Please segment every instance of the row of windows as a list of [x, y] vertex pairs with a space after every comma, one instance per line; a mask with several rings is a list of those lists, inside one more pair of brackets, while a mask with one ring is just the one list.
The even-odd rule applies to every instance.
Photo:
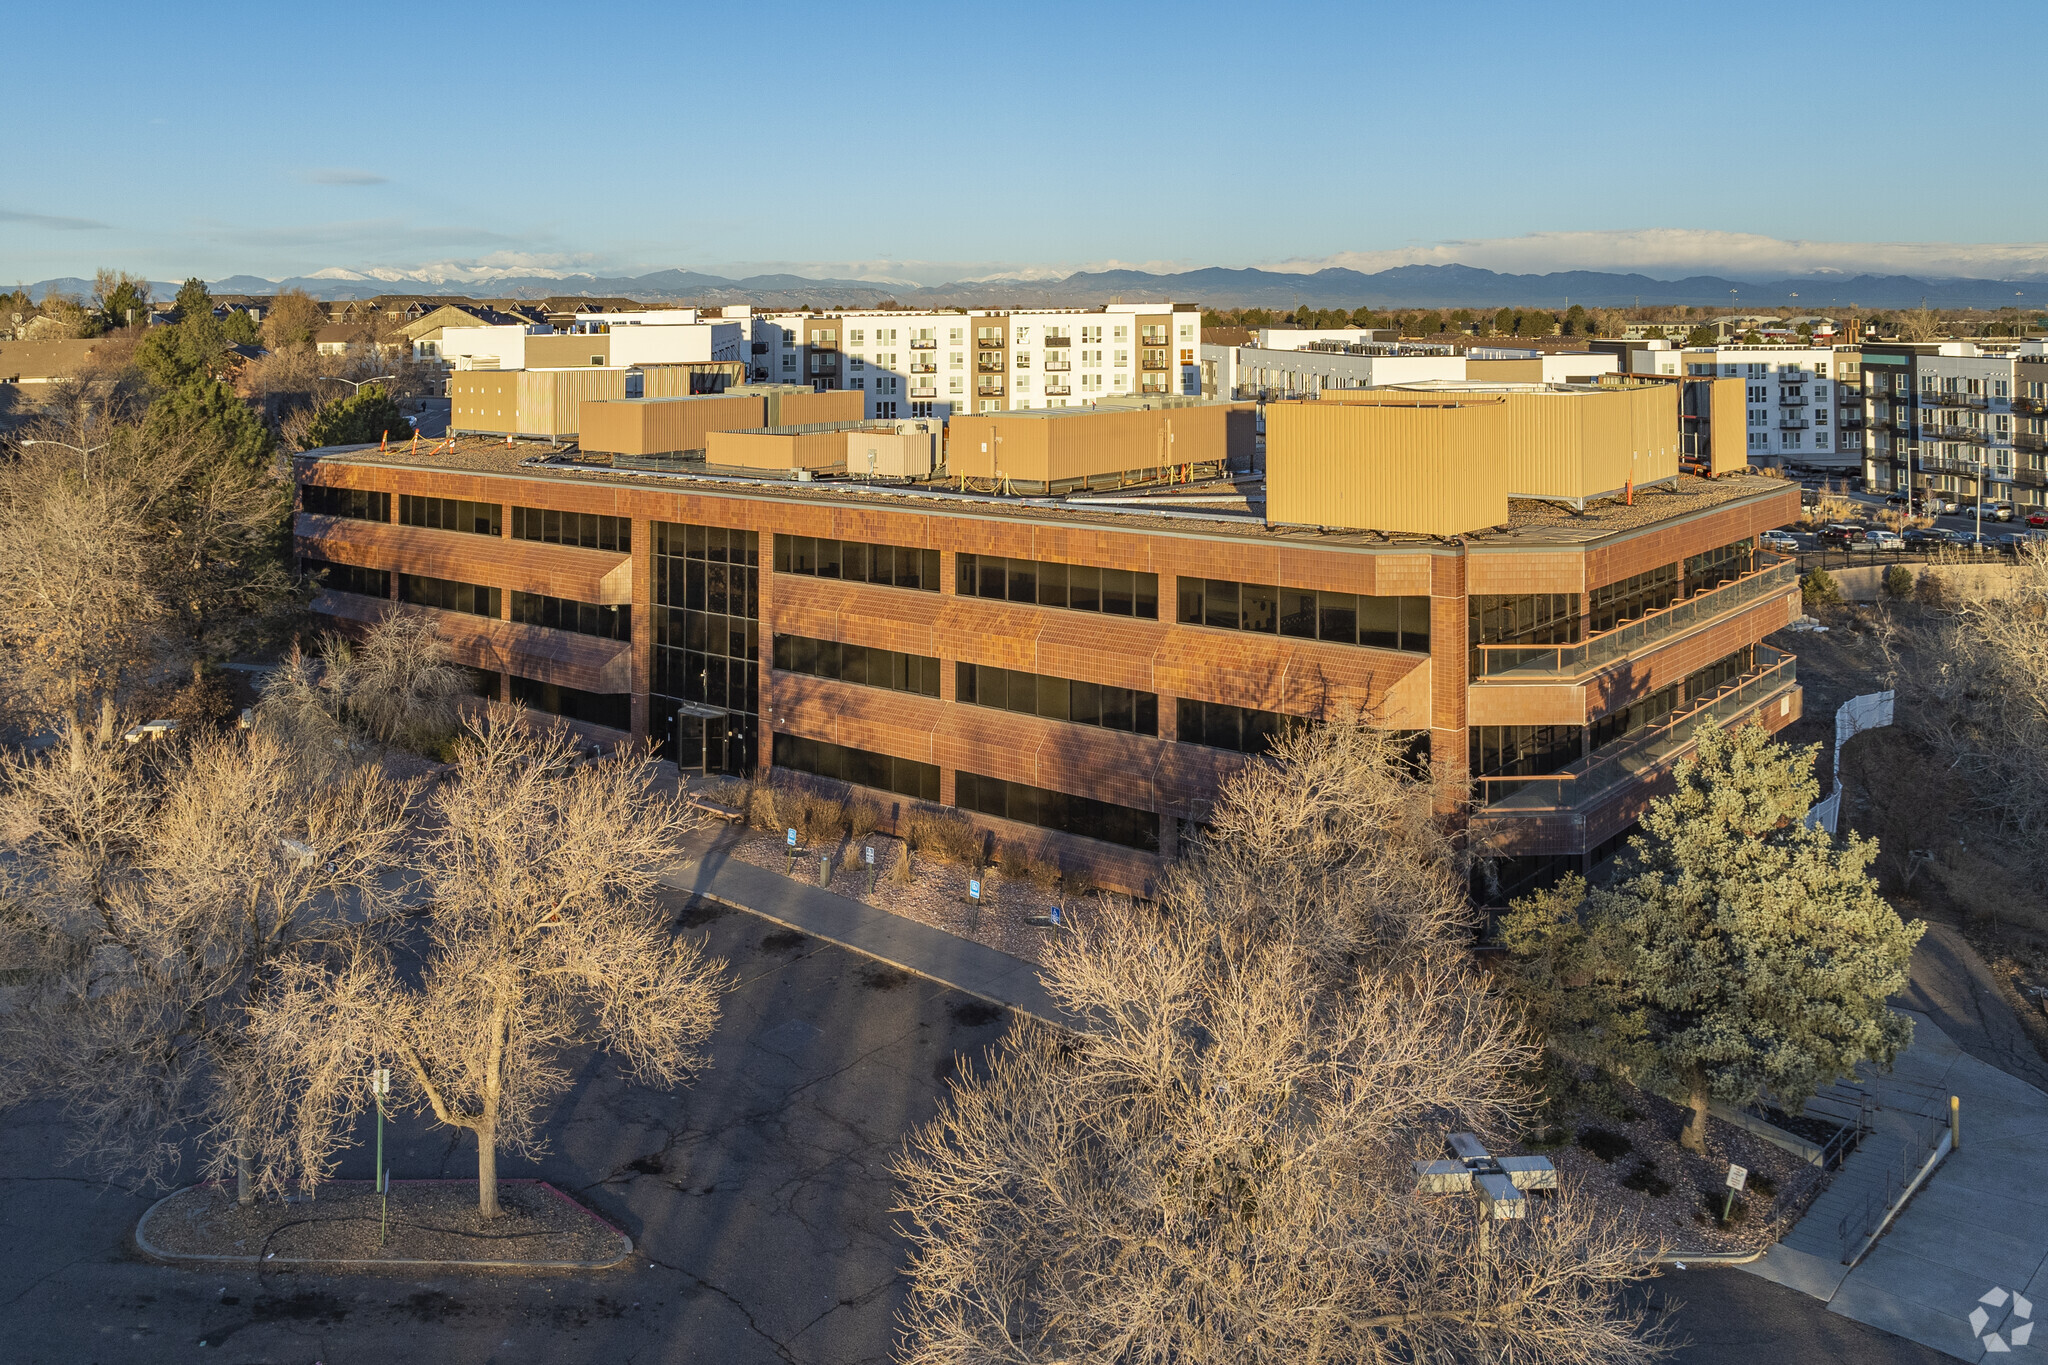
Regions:
[[500, 617], [500, 589], [412, 574], [400, 574], [399, 579], [399, 600], [410, 604], [478, 615], [495, 619]]
[[510, 680], [511, 699], [535, 710], [581, 722], [626, 731], [631, 729], [630, 696], [626, 694], [601, 694], [539, 681], [513, 675]]
[[655, 614], [655, 644], [748, 661], [757, 656], [759, 621], [736, 615], [711, 613], [706, 611], [657, 608]]
[[956, 772], [956, 805], [962, 809], [1151, 852], [1157, 852], [1159, 820], [1153, 812], [961, 771]]
[[597, 604], [513, 590], [510, 599], [510, 619], [515, 622], [564, 630], [611, 640], [631, 640], [630, 606]]
[[310, 485], [302, 486], [302, 508], [306, 513], [388, 523], [390, 519], [390, 496], [389, 492]]
[[1669, 605], [1681, 595], [1681, 585], [1677, 564], [1668, 564], [1592, 590], [1589, 596], [1589, 615], [1586, 628], [1589, 633], [1599, 633], [1659, 610]]
[[1250, 754], [1263, 754], [1271, 749], [1291, 720], [1300, 721], [1277, 712], [1180, 697], [1176, 706], [1176, 736], [1179, 741]]
[[1158, 577], [1156, 573], [964, 553], [957, 555], [957, 592], [961, 595], [1157, 620], [1158, 614]]
[[495, 536], [502, 535], [502, 509], [501, 504], [400, 494], [399, 511], [401, 525]]
[[773, 641], [773, 666], [783, 671], [934, 697], [940, 694], [941, 664], [936, 658], [801, 636], [778, 634]]
[[1430, 600], [1425, 596], [1378, 596], [1299, 589], [1230, 581], [1182, 578], [1178, 582], [1178, 619], [1179, 623], [1388, 649], [1429, 652]]
[[1578, 639], [1579, 598], [1576, 594], [1523, 594], [1519, 595], [1472, 595], [1468, 600], [1471, 644], [1535, 645], [1573, 643]]
[[631, 519], [623, 517], [514, 506], [512, 510], [512, 537], [517, 539], [628, 553], [631, 549]]
[[941, 583], [939, 551], [811, 536], [776, 535], [774, 539], [774, 570], [780, 572], [937, 592]]
[[1158, 734], [1158, 696], [1149, 692], [961, 662], [956, 665], [956, 697], [961, 702], [1152, 736]]
[[939, 799], [939, 770], [935, 765], [777, 732], [773, 739], [773, 763], [778, 767], [887, 791], [918, 800], [936, 803]]
[[659, 556], [758, 566], [758, 532], [732, 528], [687, 524], [654, 523], [655, 553]]
[[320, 559], [308, 558], [303, 561], [304, 571], [309, 575], [324, 575], [322, 586], [328, 591], [343, 592], [379, 598], [390, 598], [390, 575], [389, 571], [334, 563]]

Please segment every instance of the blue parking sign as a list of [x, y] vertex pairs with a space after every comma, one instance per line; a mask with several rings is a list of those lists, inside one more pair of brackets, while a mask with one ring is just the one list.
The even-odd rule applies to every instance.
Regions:
[[793, 848], [797, 846], [798, 840], [798, 835], [796, 829], [788, 828], [786, 836], [786, 840], [787, 846]]
[[981, 897], [981, 882], [977, 879], [970, 879], [969, 886], [969, 890], [970, 898], [978, 901]]

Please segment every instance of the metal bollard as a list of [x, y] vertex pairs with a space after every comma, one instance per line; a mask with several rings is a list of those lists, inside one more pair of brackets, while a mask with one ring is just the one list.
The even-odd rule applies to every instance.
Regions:
[[821, 855], [818, 876], [818, 885], [822, 887], [828, 886], [831, 878], [832, 858], [830, 854]]
[[1950, 1099], [1950, 1121], [1952, 1150], [1960, 1150], [1961, 1143], [1960, 1130], [1960, 1101], [1958, 1096], [1952, 1095]]

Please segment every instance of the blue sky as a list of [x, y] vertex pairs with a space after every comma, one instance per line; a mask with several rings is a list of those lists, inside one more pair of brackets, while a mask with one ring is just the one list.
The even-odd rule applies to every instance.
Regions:
[[1784, 274], [1816, 266], [1929, 274], [2048, 274], [2048, 192], [2033, 131], [2005, 120], [2048, 52], [2048, 5], [1573, 6], [1534, 4], [805, 5], [19, 5], [8, 18], [18, 74], [0, 87], [10, 173], [0, 180], [0, 281], [33, 280], [118, 265], [161, 279], [348, 269], [784, 270], [925, 281], [1121, 264], [1166, 268], [1462, 261], [1502, 269], [1598, 268]]

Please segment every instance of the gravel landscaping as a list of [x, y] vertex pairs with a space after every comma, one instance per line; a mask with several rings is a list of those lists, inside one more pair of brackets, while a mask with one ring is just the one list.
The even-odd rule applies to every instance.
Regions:
[[393, 1181], [381, 1238], [382, 1201], [370, 1181], [334, 1181], [319, 1186], [316, 1197], [260, 1200], [246, 1208], [236, 1204], [231, 1187], [215, 1183], [186, 1187], [154, 1205], [137, 1226], [137, 1241], [147, 1251], [169, 1260], [245, 1261], [268, 1267], [366, 1266], [380, 1263], [591, 1269], [617, 1264], [633, 1251], [630, 1238], [543, 1180], [501, 1180], [499, 1218], [484, 1221], [478, 1214], [476, 1182], [456, 1180]]

